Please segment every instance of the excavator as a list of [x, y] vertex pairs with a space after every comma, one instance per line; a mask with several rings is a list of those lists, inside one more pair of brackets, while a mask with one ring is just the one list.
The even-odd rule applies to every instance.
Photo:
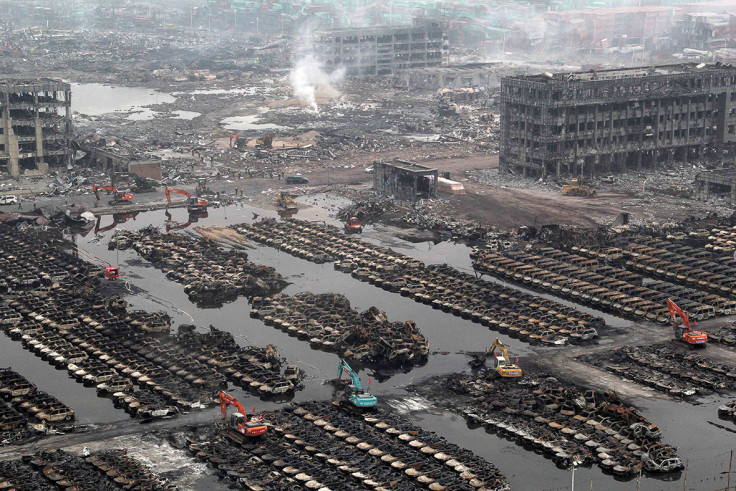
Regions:
[[196, 193], [197, 197], [206, 196], [213, 196], [214, 194], [209, 188], [207, 184], [207, 178], [197, 178], [198, 183], [196, 189]]
[[562, 189], [562, 195], [567, 196], [580, 196], [584, 197], [596, 195], [596, 191], [591, 187], [583, 184], [581, 180], [576, 178], [571, 180], [569, 184], [564, 185]]
[[363, 225], [360, 222], [357, 217], [350, 217], [344, 226], [346, 233], [362, 233], [363, 229]]
[[108, 203], [114, 206], [122, 204], [131, 204], [133, 199], [133, 194], [122, 191], [118, 191], [114, 186], [101, 186], [93, 185], [93, 190], [97, 200], [99, 203], [100, 199], [99, 190], [103, 190], [112, 192], [113, 197]]
[[280, 191], [277, 198], [277, 205], [286, 209], [295, 209], [299, 207], [296, 202], [290, 194], [283, 191]]
[[246, 415], [243, 407], [241, 403], [231, 395], [223, 391], [219, 391], [219, 396], [223, 420], [227, 419], [227, 405], [232, 405], [238, 410], [231, 415], [228, 425], [229, 432], [227, 436], [238, 443], [243, 443], [248, 438], [260, 437], [266, 433], [268, 428], [267, 424], [262, 422], [262, 415], [257, 418], [251, 415]]
[[[522, 376], [522, 370], [515, 363], [511, 363], [509, 357], [507, 348], [504, 345], [497, 337], [492, 344], [486, 351], [487, 355], [494, 357], [495, 361], [494, 368], [500, 377], [507, 378], [516, 378]], [[499, 349], [501, 356], [499, 357], [495, 352], [496, 348]]]
[[377, 398], [373, 395], [363, 390], [361, 384], [359, 377], [342, 357], [339, 360], [337, 376], [340, 379], [344, 373], [351, 378], [351, 382], [345, 386], [344, 398], [341, 402], [349, 407], [360, 411], [371, 410], [377, 405]]
[[172, 203], [171, 202], [171, 197], [170, 197], [172, 193], [181, 194], [187, 197], [186, 203], [186, 207], [188, 211], [193, 212], [201, 212], [206, 211], [208, 206], [208, 202], [206, 199], [199, 197], [193, 197], [187, 190], [171, 189], [165, 186], [165, 192], [168, 204]]
[[[681, 341], [694, 348], [704, 348], [708, 341], [708, 337], [706, 333], [693, 330], [687, 315], [681, 308], [668, 298], [666, 301], [671, 318], [676, 340]], [[682, 322], [678, 323], [675, 316], [680, 316]]]

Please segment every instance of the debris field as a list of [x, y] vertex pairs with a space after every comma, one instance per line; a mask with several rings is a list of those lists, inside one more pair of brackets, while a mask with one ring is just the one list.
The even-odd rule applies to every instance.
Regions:
[[345, 357], [366, 362], [385, 363], [400, 365], [426, 362], [429, 351], [429, 344], [413, 321], [397, 322], [389, 322], [387, 316], [376, 307], [372, 307], [361, 313], [351, 308], [349, 301], [344, 295], [302, 293], [292, 296], [280, 294], [269, 297], [253, 297], [250, 317], [259, 318], [267, 325], [273, 325], [300, 339], [308, 340], [311, 345], [329, 351], [334, 351]]

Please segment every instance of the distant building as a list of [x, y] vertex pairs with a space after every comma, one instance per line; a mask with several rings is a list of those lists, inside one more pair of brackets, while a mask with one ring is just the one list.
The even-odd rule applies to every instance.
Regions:
[[355, 76], [390, 75], [400, 70], [414, 68], [436, 67], [446, 63], [448, 51], [445, 29], [443, 22], [416, 19], [413, 26], [395, 27], [391, 26], [321, 30], [314, 32], [314, 40], [317, 57], [330, 69], [344, 67], [348, 75]]
[[680, 48], [687, 48], [708, 51], [724, 48], [728, 46], [730, 41], [730, 29], [729, 14], [707, 13], [688, 13], [683, 16], [683, 19], [678, 22], [678, 28], [677, 41]]
[[46, 174], [50, 166], [66, 166], [72, 162], [72, 151], [70, 145], [72, 133], [71, 100], [71, 89], [70, 84], [51, 79], [25, 80], [0, 79], [0, 168], [16, 179], [22, 174]]
[[704, 158], [733, 161], [736, 154], [736, 69], [730, 65], [691, 64], [607, 70], [596, 72], [549, 74], [503, 78], [501, 85], [501, 146], [499, 165], [502, 170], [527, 176], [568, 175], [599, 175], [649, 167], [675, 159], [686, 161]]

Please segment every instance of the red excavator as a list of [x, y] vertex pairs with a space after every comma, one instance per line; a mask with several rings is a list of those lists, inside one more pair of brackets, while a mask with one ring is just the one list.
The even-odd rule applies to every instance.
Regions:
[[131, 204], [133, 199], [133, 194], [122, 191], [118, 191], [114, 186], [99, 186], [93, 185], [93, 190], [97, 201], [100, 201], [100, 196], [98, 191], [101, 190], [112, 192], [113, 198], [107, 203], [114, 206], [122, 204]]
[[234, 413], [230, 416], [229, 425], [230, 432], [228, 432], [228, 437], [240, 443], [244, 442], [246, 437], [259, 437], [267, 432], [267, 425], [261, 421], [262, 415], [256, 418], [252, 415], [246, 415], [242, 404], [231, 395], [221, 390], [219, 396], [223, 420], [227, 418], [227, 405], [233, 405], [239, 411]]
[[[693, 330], [690, 324], [687, 314], [672, 301], [668, 298], [666, 301], [672, 321], [676, 339], [684, 342], [693, 347], [705, 347], [708, 341], [707, 333]], [[676, 320], [676, 314], [682, 319], [682, 323], [678, 324]]]
[[207, 210], [208, 205], [208, 201], [205, 199], [197, 197], [193, 197], [188, 191], [176, 189], [170, 189], [167, 187], [165, 187], [165, 192], [168, 202], [171, 203], [171, 193], [181, 194], [187, 197], [186, 203], [186, 207], [188, 211], [195, 212], [203, 212]]

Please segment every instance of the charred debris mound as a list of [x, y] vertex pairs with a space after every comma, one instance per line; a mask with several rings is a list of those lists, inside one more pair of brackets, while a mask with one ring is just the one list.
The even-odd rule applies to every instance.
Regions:
[[207, 239], [200, 239], [178, 234], [164, 234], [151, 227], [136, 231], [120, 231], [110, 240], [109, 249], [123, 249], [132, 248], [147, 260], [166, 273], [168, 279], [184, 285], [184, 289], [190, 299], [201, 307], [218, 307], [241, 296], [270, 295], [280, 291], [288, 284], [273, 268], [249, 262], [245, 253], [238, 250], [226, 250]]
[[526, 370], [523, 379], [513, 380], [496, 378], [492, 370], [478, 376], [457, 374], [436, 378], [410, 389], [464, 416], [471, 427], [484, 426], [487, 431], [498, 434], [532, 451], [543, 453], [561, 467], [569, 467], [574, 461], [597, 465], [607, 472], [623, 477], [633, 477], [641, 471], [652, 472], [673, 472], [684, 468], [674, 448], [661, 442], [661, 433], [658, 427], [641, 415], [638, 410], [625, 404], [613, 393], [599, 391], [565, 383], [544, 374], [530, 374]]
[[426, 362], [430, 345], [413, 321], [399, 322], [389, 322], [387, 315], [376, 307], [372, 307], [362, 313], [351, 308], [349, 300], [345, 296], [337, 294], [315, 294], [306, 292], [291, 296], [280, 294], [270, 297], [254, 297], [251, 317], [259, 318], [265, 323], [279, 328], [322, 349], [339, 353], [343, 357], [369, 362], [397, 365], [408, 365]]

